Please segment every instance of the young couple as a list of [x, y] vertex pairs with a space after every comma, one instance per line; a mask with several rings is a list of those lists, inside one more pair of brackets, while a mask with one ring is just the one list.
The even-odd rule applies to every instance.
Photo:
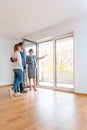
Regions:
[[10, 89], [9, 90], [10, 97], [15, 96], [21, 96], [23, 92], [24, 93], [28, 92], [24, 90], [24, 86], [23, 82], [24, 78], [24, 74], [26, 71], [26, 63], [25, 56], [24, 52], [25, 46], [23, 42], [18, 43], [20, 44], [15, 44], [14, 47], [14, 53], [12, 58], [11, 56], [11, 62], [13, 62], [13, 66], [14, 76], [14, 84], [12, 88]]

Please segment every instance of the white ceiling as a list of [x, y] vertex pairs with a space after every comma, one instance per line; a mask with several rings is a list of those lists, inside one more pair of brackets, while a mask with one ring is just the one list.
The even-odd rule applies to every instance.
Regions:
[[74, 18], [79, 17], [77, 16], [83, 15], [87, 13], [87, 0], [0, 0], [0, 35], [1, 35], [12, 38], [18, 38], [22, 37], [27, 34], [28, 34], [41, 30], [48, 27], [49, 26], [56, 24], [60, 24], [62, 22], [67, 21]]

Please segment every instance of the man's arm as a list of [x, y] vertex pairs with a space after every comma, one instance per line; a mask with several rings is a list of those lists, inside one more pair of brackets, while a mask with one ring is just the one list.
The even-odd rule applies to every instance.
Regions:
[[24, 71], [26, 71], [26, 58], [24, 50], [23, 52], [20, 52], [22, 60], [22, 63]]

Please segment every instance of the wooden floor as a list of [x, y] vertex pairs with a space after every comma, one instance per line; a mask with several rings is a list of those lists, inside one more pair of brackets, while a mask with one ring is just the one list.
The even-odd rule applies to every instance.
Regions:
[[0, 88], [0, 130], [87, 130], [87, 96], [85, 95], [76, 95], [71, 93], [67, 93], [55, 91], [44, 89], [40, 89], [36, 92], [32, 91], [32, 92], [29, 91], [28, 93], [23, 95], [22, 97], [18, 97], [10, 99], [8, 96], [8, 88]]

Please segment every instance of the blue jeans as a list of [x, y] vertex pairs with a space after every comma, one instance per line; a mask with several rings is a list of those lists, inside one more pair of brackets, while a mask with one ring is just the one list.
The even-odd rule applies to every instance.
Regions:
[[23, 74], [23, 81], [19, 86], [20, 90], [19, 88], [20, 92], [22, 92], [24, 91], [24, 72]]
[[14, 69], [14, 85], [12, 89], [13, 89], [15, 93], [18, 92], [18, 87], [23, 81], [23, 75], [22, 70], [18, 69]]

